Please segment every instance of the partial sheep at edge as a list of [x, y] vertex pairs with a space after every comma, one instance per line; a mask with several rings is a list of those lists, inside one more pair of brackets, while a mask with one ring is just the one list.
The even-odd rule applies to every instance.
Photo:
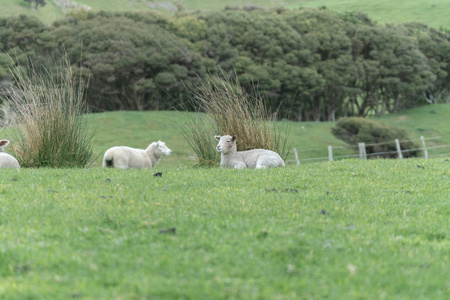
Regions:
[[20, 166], [16, 158], [9, 154], [4, 151], [4, 147], [8, 146], [11, 143], [7, 140], [5, 139], [1, 139], [3, 140], [0, 140], [0, 168], [20, 168]]

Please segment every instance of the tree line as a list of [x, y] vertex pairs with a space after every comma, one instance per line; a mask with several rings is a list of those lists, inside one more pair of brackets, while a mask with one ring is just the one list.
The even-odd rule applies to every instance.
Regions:
[[67, 53], [75, 73], [90, 80], [86, 91], [89, 104], [95, 110], [162, 110], [189, 106], [189, 90], [211, 75], [219, 74], [237, 80], [250, 95], [258, 93], [266, 99], [273, 110], [278, 110], [282, 116], [301, 121], [319, 121], [334, 120], [343, 116], [361, 116], [394, 112], [428, 103], [449, 102], [450, 42], [448, 33], [419, 23], [396, 25], [379, 25], [362, 13], [350, 13], [338, 14], [324, 9], [270, 10], [229, 8], [219, 12], [180, 13], [172, 18], [151, 13], [72, 11], [65, 18], [47, 26], [34, 17], [27, 16], [0, 18], [0, 87], [5, 87], [13, 80], [7, 69], [13, 64], [25, 65], [32, 61], [34, 65], [44, 65], [51, 69], [53, 62]]

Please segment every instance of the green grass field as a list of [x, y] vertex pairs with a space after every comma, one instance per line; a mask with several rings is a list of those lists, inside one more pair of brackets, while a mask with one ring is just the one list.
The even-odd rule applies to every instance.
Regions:
[[450, 2], [446, 0], [379, 0], [375, 1], [359, 0], [285, 0], [286, 7], [291, 8], [298, 8], [299, 6], [310, 7], [315, 7], [326, 6], [329, 10], [341, 12], [350, 11], [362, 11], [368, 14], [370, 18], [380, 23], [392, 23], [397, 24], [409, 22], [420, 22], [431, 26], [437, 28], [443, 27], [450, 28], [450, 21], [447, 16], [450, 12]]
[[0, 14], [1, 17], [6, 17], [23, 15], [30, 15], [34, 16], [38, 18], [43, 22], [48, 24], [56, 20], [64, 17], [64, 15], [60, 8], [54, 5], [52, 1], [46, 1], [47, 5], [44, 7], [39, 7], [37, 10], [31, 9], [30, 4], [21, 0], [2, 0]]
[[[372, 19], [382, 23], [402, 23], [416, 21], [438, 28], [442, 26], [446, 28], [450, 28], [450, 19], [447, 17], [450, 12], [450, 2], [446, 0], [381, 0], [377, 1], [357, 0], [262, 0], [255, 1], [220, 0], [175, 0], [157, 1], [143, 0], [139, 1], [129, 0], [71, 0], [79, 4], [88, 6], [95, 10], [118, 11], [131, 11], [156, 10], [162, 13], [167, 13], [172, 14], [176, 9], [176, 4], [181, 4], [185, 11], [200, 10], [221, 10], [227, 6], [238, 6], [253, 5], [264, 8], [275, 7], [297, 8], [300, 7], [314, 7], [316, 8], [324, 6], [331, 10], [340, 12], [349, 11], [362, 11], [367, 13]], [[43, 21], [49, 23], [64, 16], [62, 10], [52, 1], [48, 1], [46, 6], [37, 10], [31, 10], [29, 4], [21, 0], [3, 0], [0, 16], [9, 16], [23, 14], [30, 14], [35, 15]]]
[[[0, 299], [374, 299], [446, 299], [450, 298], [449, 237], [450, 163], [448, 159], [380, 160], [350, 160], [287, 167], [283, 169], [256, 170], [208, 169], [187, 167], [150, 170], [78, 169], [37, 169], [3, 170], [0, 179], [0, 247]], [[151, 176], [157, 170], [163, 173], [162, 177]]]
[[[2, 169], [0, 179], [0, 299], [323, 299], [446, 299], [450, 296], [449, 247], [450, 226], [449, 222], [450, 156], [429, 159], [377, 160], [352, 159], [296, 165], [290, 164], [284, 169], [244, 170], [193, 167], [192, 153], [180, 133], [178, 112], [122, 112], [92, 114], [92, 121], [98, 126], [94, 144], [98, 159], [93, 169]], [[426, 136], [445, 136], [434, 142], [442, 144], [450, 143], [450, 105], [432, 105], [378, 118], [382, 121], [408, 129], [411, 138]], [[120, 170], [99, 168], [103, 151], [116, 144], [145, 148], [151, 141], [164, 140], [174, 153], [152, 170]], [[345, 145], [330, 134], [331, 123], [292, 123], [288, 142], [299, 149], [320, 148], [326, 150], [328, 145]], [[163, 177], [153, 177], [154, 172], [162, 172]]]

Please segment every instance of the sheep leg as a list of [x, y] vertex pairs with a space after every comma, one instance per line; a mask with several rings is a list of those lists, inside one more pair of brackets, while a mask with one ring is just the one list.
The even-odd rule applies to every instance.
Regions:
[[243, 169], [247, 168], [247, 165], [243, 162], [239, 162], [233, 167], [236, 169]]
[[262, 155], [258, 157], [255, 168], [258, 169], [264, 169], [275, 166], [272, 158], [265, 155]]

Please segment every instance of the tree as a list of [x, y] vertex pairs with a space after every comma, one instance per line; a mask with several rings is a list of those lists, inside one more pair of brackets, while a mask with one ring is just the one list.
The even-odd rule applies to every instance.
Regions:
[[[315, 71], [321, 79], [319, 86], [317, 81], [314, 85], [321, 88], [315, 90], [308, 97], [304, 98], [302, 102], [305, 107], [303, 114], [306, 120], [312, 119], [316, 121], [325, 120], [335, 121], [337, 116], [344, 114], [344, 108], [343, 104], [345, 100], [350, 94], [354, 93], [351, 86], [352, 81], [356, 76], [356, 71], [353, 64], [351, 55], [352, 45], [345, 29], [348, 25], [335, 14], [325, 10], [305, 9], [301, 10], [287, 11], [283, 13], [284, 20], [291, 26], [301, 35], [304, 41], [304, 47], [303, 52], [309, 53], [308, 58], [308, 68]], [[308, 78], [302, 78], [304, 82]]]
[[406, 29], [411, 37], [418, 41], [417, 42], [420, 50], [426, 57], [429, 65], [436, 79], [430, 87], [417, 97], [416, 104], [423, 103], [423, 99], [429, 103], [450, 103], [450, 40], [448, 35], [444, 32], [420, 23], [409, 23], [403, 25]]
[[[287, 102], [294, 97], [302, 83], [298, 80], [293, 80], [292, 76], [303, 77], [301, 69], [308, 54], [298, 50], [304, 43], [298, 33], [284, 21], [282, 17], [269, 11], [255, 10], [248, 12], [237, 10], [229, 10], [224, 12], [201, 13], [197, 15], [200, 24], [204, 26], [195, 26], [196, 30], [183, 31], [183, 37], [187, 38], [198, 49], [210, 71], [224, 73], [230, 78], [237, 77], [242, 87], [250, 94], [257, 92], [267, 98], [274, 109], [279, 107], [280, 101]], [[170, 29], [174, 34], [181, 31], [171, 24]], [[289, 103], [280, 109], [282, 109], [286, 116], [289, 109]], [[181, 21], [172, 21], [176, 25]], [[292, 84], [297, 81], [300, 85]], [[189, 20], [185, 16], [182, 20]], [[187, 28], [194, 28], [192, 25]]]
[[357, 69], [357, 76], [352, 85], [361, 92], [350, 98], [351, 105], [357, 109], [355, 115], [362, 116], [372, 113], [378, 115], [388, 112], [395, 112], [413, 106], [413, 100], [416, 95], [421, 95], [423, 91], [429, 88], [435, 79], [425, 57], [420, 51], [416, 42], [407, 35], [405, 31], [398, 27], [392, 25], [383, 27], [379, 26], [357, 25], [351, 34], [352, 40], [352, 52], [353, 62]]
[[45, 31], [45, 27], [43, 23], [39, 21], [36, 17], [32, 16], [20, 15], [22, 16], [16, 17], [0, 18], [0, 89], [9, 86], [8, 82], [12, 82], [12, 77], [9, 69], [13, 63], [12, 57], [15, 61], [15, 62], [25, 66], [28, 62], [28, 58], [34, 59], [39, 56], [34, 43], [36, 38]]
[[[302, 121], [335, 120], [343, 116], [363, 116], [397, 111], [429, 102], [450, 102], [450, 44], [448, 34], [422, 24], [378, 25], [361, 13], [336, 14], [326, 10], [309, 9], [241, 10], [237, 8], [218, 12], [181, 13], [171, 17], [164, 17], [151, 13], [119, 13], [73, 10], [67, 16], [47, 28], [35, 18], [25, 17], [0, 19], [0, 47], [3, 52], [17, 56], [19, 64], [25, 64], [24, 57], [30, 57], [37, 63], [46, 64], [54, 56], [58, 57], [63, 47], [69, 52], [74, 71], [83, 76], [90, 76], [90, 85], [87, 91], [89, 103], [102, 110], [129, 109], [167, 109], [184, 102], [187, 96], [185, 87], [199, 82], [207, 73], [225, 75], [230, 79], [237, 79], [247, 94], [266, 98], [272, 111], [278, 110], [280, 116]], [[4, 53], [0, 57], [0, 76], [6, 74], [7, 60]]]
[[122, 14], [99, 13], [90, 18], [75, 21], [75, 26], [73, 20], [56, 24], [51, 33], [66, 49], [70, 49], [70, 60], [79, 68], [80, 72], [84, 69], [89, 72], [90, 80], [88, 93], [90, 104], [98, 109], [105, 110], [129, 109], [136, 110], [149, 110], [172, 109], [185, 95], [185, 85], [189, 85], [196, 81], [204, 72], [203, 65], [200, 57], [189, 49], [187, 45], [179, 38], [159, 26], [157, 18], [146, 18], [139, 15], [127, 13]]

